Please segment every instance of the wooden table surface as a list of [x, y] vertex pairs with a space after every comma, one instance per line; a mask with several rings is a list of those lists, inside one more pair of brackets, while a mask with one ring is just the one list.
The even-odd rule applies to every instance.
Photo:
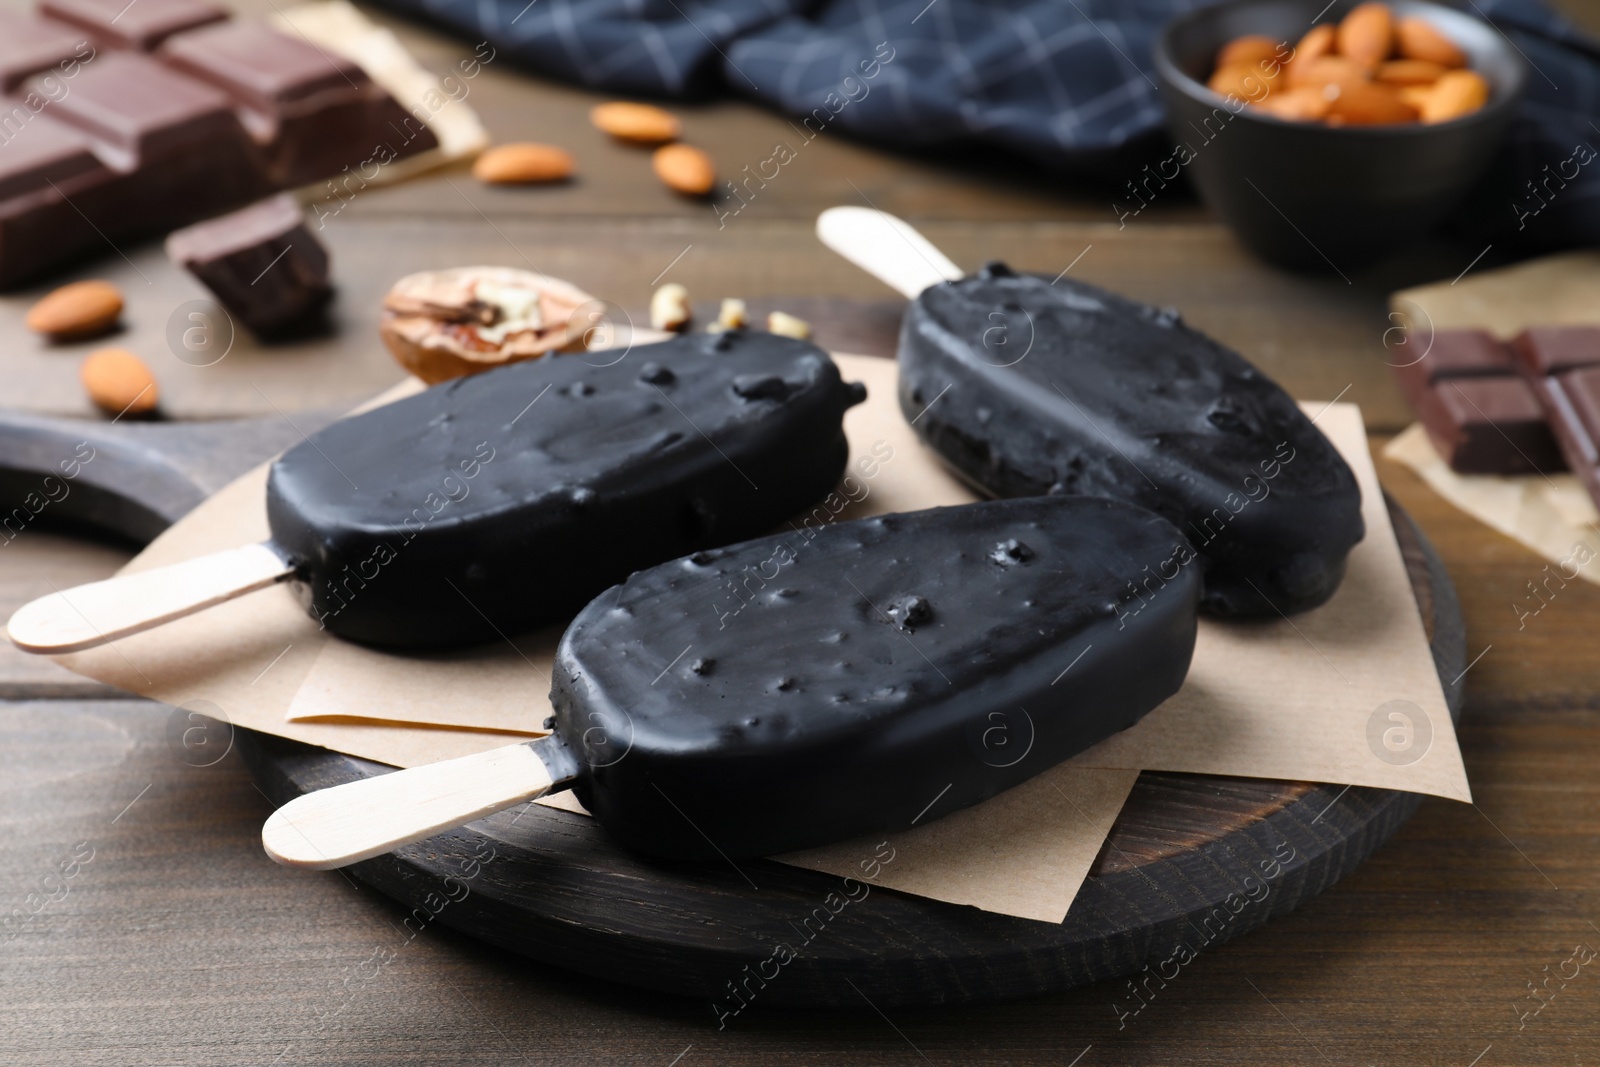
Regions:
[[[1026, 1064], [1583, 1064], [1600, 1058], [1600, 913], [1598, 588], [1575, 581], [1520, 626], [1516, 607], [1544, 561], [1443, 504], [1406, 471], [1380, 461], [1382, 480], [1432, 538], [1459, 587], [1470, 643], [1462, 743], [1477, 805], [1427, 799], [1411, 823], [1354, 875], [1283, 919], [1197, 959], [1140, 1006], [1121, 981], [1035, 1001], [961, 1010], [877, 1012], [864, 989], [860, 1011], [819, 1015], [750, 1009], [720, 1031], [709, 1005], [626, 989], [525, 962], [436, 926], [408, 941], [395, 906], [335, 874], [308, 876], [266, 862], [257, 835], [269, 807], [234, 756], [200, 769], [178, 758], [171, 709], [120, 695], [42, 662], [0, 650], [0, 913], [14, 916], [0, 935], [0, 1064], [603, 1064], [1000, 1062]], [[870, 204], [908, 217], [964, 267], [1001, 257], [1022, 268], [1061, 271], [1164, 305], [1245, 353], [1300, 397], [1359, 401], [1379, 443], [1408, 420], [1385, 366], [1386, 294], [1397, 286], [1458, 275], [1479, 250], [1427, 242], [1352, 280], [1286, 276], [1251, 260], [1201, 207], [1175, 189], [1121, 229], [1110, 206], [1115, 192], [1026, 173], [1013, 161], [908, 159], [828, 135], [811, 143], [734, 218], [674, 197], [653, 181], [645, 154], [609, 143], [585, 121], [594, 96], [493, 63], [471, 82], [470, 100], [497, 140], [534, 139], [567, 145], [579, 158], [579, 180], [557, 189], [485, 189], [462, 167], [354, 197], [324, 227], [340, 288], [334, 336], [268, 350], [243, 340], [221, 364], [191, 368], [167, 350], [167, 319], [200, 290], [167, 265], [157, 243], [126, 248], [78, 273], [115, 279], [129, 295], [125, 343], [152, 362], [172, 418], [269, 414], [361, 399], [400, 377], [373, 333], [378, 297], [402, 271], [470, 262], [534, 265], [611, 300], [641, 320], [653, 282], [682, 281], [704, 308], [726, 295], [801, 313], [829, 296], [859, 305], [823, 342], [840, 350], [889, 351], [902, 302], [814, 241], [814, 216], [832, 204]], [[92, 418], [75, 380], [84, 345], [50, 348], [25, 338], [19, 323], [36, 290], [0, 298], [6, 405]], [[39, 527], [6, 546], [0, 560], [0, 612], [51, 589], [109, 574], [130, 551]], [[689, 135], [730, 175], [793, 136], [784, 119], [740, 102], [682, 109]], [[434, 71], [454, 65], [471, 47], [376, 14]], [[1600, 3], [1559, 5], [1592, 29], [1600, 27]]]

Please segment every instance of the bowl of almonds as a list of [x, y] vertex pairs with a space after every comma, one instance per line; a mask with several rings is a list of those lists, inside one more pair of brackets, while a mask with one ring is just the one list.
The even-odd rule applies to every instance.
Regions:
[[1184, 14], [1168, 25], [1157, 45], [1155, 59], [1174, 143], [1170, 157], [1146, 167], [1124, 187], [1118, 213], [1136, 214], [1182, 173], [1188, 174], [1207, 204], [1231, 226], [1243, 244], [1267, 260], [1290, 268], [1347, 274], [1428, 231], [1465, 198], [1504, 143], [1526, 81], [1526, 63], [1512, 44], [1491, 25], [1462, 11], [1423, 0], [1381, 2], [1238, 0]]

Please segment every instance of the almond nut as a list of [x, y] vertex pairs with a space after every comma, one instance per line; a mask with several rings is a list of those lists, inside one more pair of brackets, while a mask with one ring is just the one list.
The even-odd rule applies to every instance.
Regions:
[[1433, 88], [1430, 84], [1422, 86], [1405, 86], [1399, 87], [1398, 92], [1401, 100], [1414, 109], [1420, 114], [1424, 105], [1430, 97]]
[[1339, 24], [1337, 32], [1338, 51], [1344, 57], [1369, 69], [1373, 68], [1391, 54], [1395, 41], [1395, 28], [1392, 13], [1386, 4], [1371, 2], [1357, 5]]
[[1446, 67], [1432, 61], [1412, 59], [1389, 60], [1379, 65], [1373, 80], [1389, 85], [1402, 86], [1430, 85], [1446, 72]]
[[1208, 87], [1220, 95], [1236, 97], [1246, 101], [1258, 103], [1267, 97], [1278, 85], [1281, 79], [1277, 72], [1271, 70], [1272, 63], [1258, 63], [1253, 65], [1235, 65], [1218, 69], [1208, 82]]
[[1298, 71], [1299, 85], [1321, 89], [1330, 85], [1343, 87], [1368, 82], [1370, 73], [1363, 67], [1341, 56], [1327, 55], [1316, 59]]
[[687, 288], [679, 283], [668, 283], [655, 291], [650, 302], [650, 321], [652, 327], [659, 330], [676, 331], [684, 329], [692, 319]]
[[1355, 125], [1381, 125], [1414, 122], [1418, 111], [1403, 101], [1396, 90], [1391, 87], [1370, 82], [1362, 82], [1338, 87], [1330, 94], [1328, 114], [1329, 123]]
[[679, 118], [660, 108], [645, 104], [626, 102], [611, 102], [596, 106], [591, 112], [591, 122], [603, 132], [622, 140], [643, 144], [661, 144], [675, 140], [681, 135], [682, 127]]
[[102, 410], [114, 416], [148, 414], [157, 408], [159, 392], [154, 376], [146, 364], [136, 354], [120, 348], [106, 348], [95, 351], [85, 358], [80, 368], [80, 379], [91, 401]]
[[534, 143], [511, 143], [490, 148], [479, 156], [473, 167], [473, 175], [483, 182], [501, 184], [519, 184], [561, 181], [570, 177], [575, 169], [571, 154], [556, 146]]
[[710, 192], [715, 182], [715, 169], [710, 159], [703, 151], [685, 144], [671, 144], [656, 150], [652, 158], [652, 166], [657, 177], [670, 188], [686, 196], [703, 196]]
[[1300, 73], [1313, 62], [1321, 57], [1332, 53], [1336, 43], [1336, 28], [1331, 24], [1321, 24], [1306, 33], [1297, 44], [1288, 65], [1287, 77], [1291, 86], [1301, 84]]
[[1288, 121], [1316, 121], [1326, 117], [1330, 108], [1330, 101], [1322, 88], [1311, 86], [1301, 86], [1272, 95], [1256, 106], [1275, 117]]
[[1440, 77], [1431, 88], [1419, 108], [1421, 121], [1428, 124], [1441, 123], [1465, 116], [1479, 109], [1488, 101], [1489, 85], [1482, 75], [1470, 70], [1452, 70]]
[[1218, 69], [1235, 65], [1254, 66], [1256, 63], [1277, 58], [1281, 49], [1287, 50], [1284, 46], [1263, 35], [1246, 35], [1234, 39], [1224, 46], [1218, 54], [1215, 65]]
[[1468, 62], [1465, 53], [1438, 29], [1424, 19], [1413, 16], [1400, 19], [1396, 29], [1399, 54], [1405, 58], [1431, 61], [1450, 68], [1463, 67]]
[[115, 324], [124, 306], [120, 291], [110, 282], [92, 280], [72, 283], [57, 289], [39, 300], [28, 312], [25, 320], [27, 328], [57, 340], [68, 340], [89, 337], [106, 332]]

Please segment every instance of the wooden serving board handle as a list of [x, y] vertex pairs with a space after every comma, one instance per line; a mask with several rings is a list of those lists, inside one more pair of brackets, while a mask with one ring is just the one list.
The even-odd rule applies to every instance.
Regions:
[[357, 862], [432, 836], [564, 787], [570, 779], [556, 779], [539, 748], [552, 742], [546, 737], [458, 758], [389, 773], [305, 794], [280, 807], [265, 823], [261, 836], [266, 853], [280, 864], [309, 869], [330, 869]]
[[817, 235], [824, 245], [913, 300], [925, 289], [940, 282], [959, 280], [965, 273], [925, 237], [903, 220], [882, 211], [851, 206], [828, 208], [817, 219]]
[[95, 647], [163, 624], [288, 579], [295, 569], [267, 543], [243, 546], [175, 564], [57, 591], [27, 604], [14, 613], [7, 624], [8, 636], [19, 649], [36, 654], [63, 654]]

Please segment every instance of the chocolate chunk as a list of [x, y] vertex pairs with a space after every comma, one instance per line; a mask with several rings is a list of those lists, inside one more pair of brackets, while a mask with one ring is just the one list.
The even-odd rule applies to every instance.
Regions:
[[302, 185], [378, 155], [386, 146], [401, 142], [411, 152], [437, 147], [433, 135], [369, 78], [357, 64], [319, 49], [305, 40], [254, 22], [228, 22], [175, 36], [162, 46], [157, 57], [180, 72], [223, 90], [238, 103], [241, 119], [264, 149], [271, 178], [280, 186]]
[[292, 196], [282, 194], [247, 208], [173, 233], [165, 241], [168, 257], [186, 269], [211, 290], [226, 309], [257, 336], [269, 337], [306, 324], [326, 303], [333, 292], [328, 279], [328, 253], [306, 226], [300, 207]]
[[50, 71], [68, 77], [75, 76], [83, 61], [93, 56], [96, 52], [83, 33], [71, 27], [45, 21], [20, 12], [0, 10], [0, 92], [12, 92], [29, 76]]
[[1516, 367], [1510, 349], [1483, 330], [1440, 330], [1435, 333], [1425, 350], [1412, 362], [1394, 365], [1394, 374], [1410, 402], [1415, 406], [1423, 394], [1438, 381], [1447, 378], [1494, 376], [1515, 373]]
[[1552, 431], [1569, 468], [1577, 475], [1595, 502], [1600, 508], [1600, 366], [1590, 366], [1539, 379], [1536, 388]]
[[89, 32], [96, 42], [108, 47], [149, 51], [173, 34], [230, 18], [228, 9], [210, 0], [58, 0], [41, 0], [39, 6], [41, 13]]
[[[328, 427], [277, 460], [269, 476], [267, 508], [273, 543], [297, 566], [314, 615], [340, 636], [383, 646], [435, 646], [484, 641], [566, 619], [602, 590], [639, 569], [701, 549], [761, 534], [825, 497], [837, 484], [849, 455], [841, 418], [855, 400], [826, 353], [806, 342], [749, 332], [718, 353], [702, 334], [644, 347], [607, 366], [593, 366], [580, 356], [552, 355], [456, 380]], [[782, 403], [747, 404], [732, 392], [733, 379], [760, 371], [779, 372], [795, 387]], [[638, 381], [638, 362], [652, 360], [674, 371], [671, 396]], [[664, 433], [681, 435], [663, 448]]]
[[[1011, 788], [1135, 722], [1181, 686], [1194, 648], [1200, 571], [1177, 562], [1170, 580], [1135, 587], [1164, 563], [1195, 558], [1178, 529], [1151, 513], [1117, 500], [1031, 497], [830, 524], [807, 534], [788, 532], [719, 550], [712, 565], [687, 572], [680, 561], [646, 570], [594, 600], [570, 625], [558, 647], [551, 695], [558, 743], [568, 751], [577, 796], [617, 840], [650, 854], [679, 857], [763, 855], [922, 824]], [[912, 630], [885, 624], [878, 610], [914, 599], [934, 606]], [[988, 556], [996, 541], [1029, 545], [1034, 557], [1019, 566], [995, 566]], [[800, 595], [779, 599], [734, 592], [741, 582], [782, 582]], [[716, 670], [666, 670], [688, 645]]]
[[76, 187], [86, 178], [92, 182], [109, 180], [112, 175], [93, 153], [90, 141], [80, 133], [43, 113], [24, 120], [13, 136], [0, 147], [0, 203], [32, 194], [49, 193], [53, 183], [56, 187]]
[[1441, 457], [1459, 473], [1510, 475], [1561, 470], [1562, 461], [1533, 388], [1523, 379], [1511, 348], [1482, 330], [1442, 330], [1435, 333], [1418, 360], [1394, 368], [1395, 376]]
[[1348, 551], [1364, 536], [1359, 489], [1346, 462], [1285, 392], [1238, 355], [1157, 309], [1072, 280], [1020, 275], [993, 264], [983, 274], [929, 288], [911, 305], [902, 328], [899, 351], [901, 408], [918, 432], [959, 474], [988, 493], [1004, 497], [1054, 494], [1105, 496], [1137, 503], [1167, 517], [1189, 537], [1205, 561], [1204, 609], [1221, 615], [1278, 615], [1312, 608], [1330, 597], [1341, 580]]
[[1511, 343], [1526, 372], [1536, 375], [1549, 375], [1589, 365], [1600, 364], [1600, 327], [1575, 326], [1532, 327], [1517, 336]]
[[1454, 470], [1465, 473], [1517, 474], [1562, 470], [1562, 460], [1533, 389], [1521, 376], [1506, 376], [1443, 378], [1421, 402], [1417, 410], [1436, 449]]

